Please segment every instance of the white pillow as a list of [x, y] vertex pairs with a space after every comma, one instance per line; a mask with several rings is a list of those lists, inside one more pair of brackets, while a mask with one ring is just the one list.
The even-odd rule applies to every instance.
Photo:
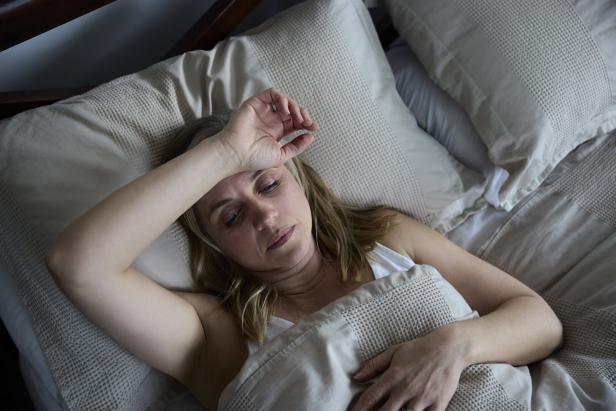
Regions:
[[[393, 75], [367, 10], [361, 1], [315, 1], [302, 4], [303, 14], [292, 8], [251, 31], [248, 40], [261, 64], [262, 74], [309, 109], [320, 127], [315, 141], [300, 158], [316, 169], [324, 179], [343, 200], [361, 205], [384, 203], [393, 206], [442, 232], [447, 232], [484, 204], [485, 178], [459, 163], [445, 149], [420, 128], [396, 91]], [[311, 19], [306, 18], [304, 13], [312, 15]], [[317, 41], [315, 33], [323, 40]]]
[[466, 166], [483, 174], [488, 182], [484, 197], [489, 204], [496, 208], [500, 208], [499, 192], [504, 182], [510, 174], [504, 169], [494, 165], [488, 156], [487, 148], [475, 130], [463, 108], [458, 104], [441, 88], [431, 81], [422, 65], [403, 39], [399, 36], [389, 47], [386, 54], [394, 75], [398, 93], [417, 121], [418, 125], [445, 147], [456, 159]]
[[[65, 226], [116, 189], [162, 163], [170, 151], [175, 134], [187, 120], [227, 108], [236, 108], [247, 98], [275, 84], [308, 108], [321, 127], [316, 140], [301, 158], [316, 168], [342, 199], [364, 205], [380, 202], [389, 204], [442, 231], [450, 229], [483, 205], [484, 178], [455, 161], [442, 146], [420, 129], [395, 90], [393, 77], [365, 6], [358, 0], [323, 0], [300, 4], [269, 20], [246, 36], [232, 37], [208, 51], [192, 51], [102, 85], [89, 92], [52, 105], [31, 110], [0, 122], [0, 226], [4, 227], [0, 251], [9, 262], [55, 380], [69, 409], [144, 408], [157, 398], [166, 397], [165, 388], [177, 390], [170, 380], [128, 353], [76, 310], [59, 290], [43, 264], [47, 247]], [[134, 262], [146, 275], [168, 288], [201, 291], [190, 279], [186, 235], [176, 222]]]
[[616, 3], [610, 0], [583, 1], [525, 0], [514, 2], [473, 1], [465, 0], [456, 1], [384, 0], [395, 27], [425, 66], [432, 79], [464, 107], [480, 136], [487, 145], [490, 159], [511, 174], [500, 194], [501, 205], [508, 211], [543, 181], [559, 161], [582, 142], [616, 128]]

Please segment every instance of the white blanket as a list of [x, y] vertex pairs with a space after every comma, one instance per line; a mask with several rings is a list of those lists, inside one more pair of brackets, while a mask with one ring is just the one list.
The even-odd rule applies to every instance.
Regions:
[[[363, 362], [395, 344], [413, 339], [454, 321], [450, 304], [434, 282], [440, 275], [434, 267], [427, 265], [416, 265], [407, 272], [398, 272], [364, 285], [309, 316], [277, 337], [249, 358], [236, 378], [225, 388], [219, 403], [219, 410], [346, 410], [367, 386], [352, 381], [351, 377], [361, 366]], [[526, 408], [530, 402], [531, 380], [527, 367], [515, 367], [505, 364], [479, 364], [467, 368], [461, 375], [459, 387], [450, 404], [456, 408], [514, 410]]]

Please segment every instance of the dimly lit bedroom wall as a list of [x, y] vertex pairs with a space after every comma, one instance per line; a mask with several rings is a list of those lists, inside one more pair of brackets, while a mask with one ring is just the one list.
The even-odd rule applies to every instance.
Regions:
[[[135, 72], [159, 61], [212, 4], [215, 0], [118, 0], [108, 5], [0, 53], [0, 91], [35, 90], [35, 89], [94, 86], [123, 75]], [[281, 10], [299, 2], [299, 0], [271, 0], [262, 2], [234, 33], [239, 33], [255, 25]]]

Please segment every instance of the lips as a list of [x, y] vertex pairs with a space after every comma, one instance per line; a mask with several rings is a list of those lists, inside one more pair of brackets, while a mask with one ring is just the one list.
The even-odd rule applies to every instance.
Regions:
[[277, 248], [283, 245], [292, 235], [294, 230], [294, 226], [288, 226], [278, 231], [272, 238], [269, 244], [267, 249], [270, 250]]

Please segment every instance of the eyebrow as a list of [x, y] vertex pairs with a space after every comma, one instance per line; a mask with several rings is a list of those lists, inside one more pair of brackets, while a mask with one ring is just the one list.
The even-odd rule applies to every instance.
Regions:
[[[214, 212], [217, 208], [221, 207], [230, 202], [234, 200], [230, 198], [226, 198], [224, 199], [219, 201], [214, 204], [210, 210], [208, 214], [209, 216], [208, 218], [211, 223], [211, 218]], [[250, 179], [251, 183], [253, 181], [266, 170], [262, 169], [257, 171], [251, 175]]]

